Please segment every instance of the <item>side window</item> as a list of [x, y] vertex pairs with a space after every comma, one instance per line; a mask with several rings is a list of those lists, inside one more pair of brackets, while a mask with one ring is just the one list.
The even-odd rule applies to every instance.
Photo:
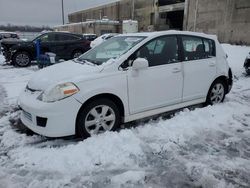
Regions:
[[203, 39], [204, 44], [205, 48], [205, 52], [206, 58], [214, 57], [216, 56], [215, 49], [215, 44], [213, 40], [207, 39]]
[[215, 44], [213, 40], [209, 39], [204, 39], [199, 37], [187, 36], [183, 36], [182, 39], [184, 51], [184, 60], [187, 61], [203, 59], [204, 59], [216, 56], [215, 55]]
[[57, 34], [57, 41], [72, 41], [77, 40], [80, 38], [66, 34]]
[[178, 44], [177, 39], [175, 36], [164, 36], [166, 37], [161, 37], [153, 40], [144, 46], [140, 48], [141, 49], [136, 52], [136, 58], [144, 58], [148, 60], [150, 68], [152, 66], [154, 66], [162, 65], [166, 64], [179, 62], [178, 48]]
[[183, 36], [182, 39], [184, 50], [184, 60], [186, 61], [195, 60], [204, 59], [205, 57], [205, 46], [204, 46], [202, 38], [190, 36]]
[[41, 42], [48, 42], [48, 34], [44, 34], [46, 35], [42, 35], [40, 38]]
[[49, 34], [45, 34], [40, 37], [41, 42], [51, 42], [55, 41], [55, 34], [51, 33], [47, 33]]

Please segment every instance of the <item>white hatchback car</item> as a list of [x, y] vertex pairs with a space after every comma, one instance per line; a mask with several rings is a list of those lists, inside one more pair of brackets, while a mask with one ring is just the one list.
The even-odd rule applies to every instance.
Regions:
[[22, 110], [21, 117], [22, 122], [30, 129], [39, 134], [50, 137], [61, 137], [75, 134], [83, 138], [106, 131], [116, 130], [122, 122], [123, 123], [200, 103], [213, 104], [223, 102], [225, 96], [230, 90], [232, 86], [232, 72], [228, 65], [225, 54], [216, 37], [199, 33], [176, 31], [166, 31], [162, 32], [142, 33], [118, 35], [92, 49], [76, 59], [52, 66], [39, 71], [31, 78], [26, 88], [20, 95], [19, 104]]

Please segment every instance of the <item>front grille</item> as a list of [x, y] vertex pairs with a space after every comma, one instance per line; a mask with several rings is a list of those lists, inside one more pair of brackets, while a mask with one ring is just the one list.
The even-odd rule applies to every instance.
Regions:
[[23, 110], [23, 114], [25, 118], [32, 122], [32, 115], [30, 113]]

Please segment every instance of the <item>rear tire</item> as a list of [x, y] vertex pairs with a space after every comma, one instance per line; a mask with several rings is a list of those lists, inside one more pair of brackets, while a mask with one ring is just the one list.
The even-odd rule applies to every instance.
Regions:
[[20, 52], [16, 52], [13, 57], [12, 60], [14, 65], [21, 67], [26, 67], [30, 65], [31, 61], [31, 57], [30, 57], [29, 53], [25, 52], [26, 51], [22, 51]]
[[211, 86], [208, 93], [206, 101], [207, 106], [208, 105], [214, 105], [220, 103], [222, 103], [224, 100], [226, 93], [226, 88], [227, 88], [224, 81], [222, 80], [216, 80]]
[[103, 132], [110, 131], [115, 131], [119, 127], [121, 120], [119, 110], [116, 104], [112, 101], [108, 99], [103, 98], [101, 99], [94, 100], [86, 104], [83, 109], [81, 109], [78, 115], [77, 121], [76, 124], [76, 133], [77, 137], [84, 139], [90, 136], [98, 134]]

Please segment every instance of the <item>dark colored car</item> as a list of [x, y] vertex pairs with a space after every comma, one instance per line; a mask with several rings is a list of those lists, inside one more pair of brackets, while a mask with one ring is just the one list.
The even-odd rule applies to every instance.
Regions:
[[250, 52], [249, 54], [246, 58], [244, 63], [244, 67], [246, 71], [246, 73], [250, 75]]
[[97, 37], [97, 35], [95, 34], [83, 34], [83, 36], [86, 40], [91, 41], [95, 40]]
[[12, 32], [0, 32], [0, 40], [12, 38], [10, 39], [19, 39], [19, 37], [16, 33]]
[[39, 40], [40, 42], [41, 55], [47, 52], [51, 52], [56, 54], [57, 58], [67, 60], [75, 58], [86, 52], [86, 51], [90, 49], [90, 42], [81, 35], [64, 32], [48, 32], [41, 35], [30, 41], [25, 41], [17, 40], [19, 41], [7, 40], [3, 40], [2, 43], [3, 54], [5, 57], [7, 62], [11, 62], [12, 64], [17, 66], [24, 67], [30, 65], [31, 61], [36, 59], [36, 41]]
[[15, 40], [19, 39], [19, 37], [16, 33], [12, 32], [0, 32], [0, 54], [1, 52], [1, 43], [3, 39], [10, 39]]

